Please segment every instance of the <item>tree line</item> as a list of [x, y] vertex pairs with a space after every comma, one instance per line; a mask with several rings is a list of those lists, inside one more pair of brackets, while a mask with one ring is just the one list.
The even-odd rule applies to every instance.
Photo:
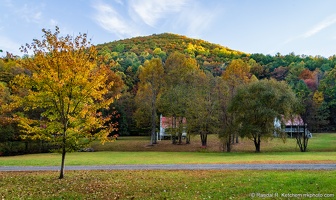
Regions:
[[113, 69], [122, 76], [125, 84], [125, 90], [124, 95], [116, 106], [116, 108], [122, 115], [118, 122], [121, 126], [119, 130], [121, 134], [135, 134], [148, 131], [147, 129], [142, 130], [137, 127], [134, 115], [136, 108], [128, 105], [131, 104], [135, 105], [134, 98], [138, 87], [139, 79], [138, 74], [140, 66], [147, 60], [154, 58], [160, 58], [164, 64], [168, 57], [173, 53], [178, 52], [186, 56], [195, 60], [201, 70], [209, 72], [215, 77], [223, 75], [229, 65], [233, 60], [240, 59], [250, 65], [250, 73], [260, 80], [273, 78], [279, 81], [284, 81], [289, 84], [306, 108], [307, 112], [303, 117], [307, 123], [311, 131], [316, 132], [334, 131], [336, 128], [336, 108], [334, 104], [335, 94], [333, 93], [335, 85], [333, 81], [335, 75], [336, 56], [332, 56], [328, 58], [318, 56], [296, 55], [292, 53], [285, 55], [278, 53], [274, 56], [261, 54], [247, 54], [201, 40], [193, 39], [174, 34], [166, 33], [143, 37], [138, 37], [102, 44], [97, 46], [99, 54], [107, 57], [114, 66]]
[[[253, 140], [257, 152], [260, 152], [261, 139], [266, 139], [273, 136], [275, 132], [280, 133], [279, 136], [285, 137], [285, 134], [281, 128], [274, 126], [274, 120], [279, 119], [283, 123], [295, 115], [301, 113], [303, 109], [298, 99], [293, 91], [286, 82], [273, 79], [268, 79], [258, 80], [255, 76], [250, 73], [251, 66], [246, 62], [240, 59], [233, 60], [222, 75], [216, 77], [212, 74], [201, 69], [197, 64], [196, 60], [179, 53], [173, 53], [167, 59], [164, 64], [160, 58], [154, 58], [146, 62], [139, 69], [139, 86], [135, 98], [137, 108], [135, 113], [135, 117], [139, 127], [150, 127], [151, 131], [151, 144], [156, 143], [155, 139], [158, 126], [158, 113], [167, 116], [172, 117], [172, 123], [169, 129], [170, 133], [178, 138], [176, 142], [173, 136], [173, 144], [182, 143], [182, 129], [185, 128], [188, 135], [200, 135], [202, 147], [206, 147], [207, 143], [207, 136], [210, 134], [218, 134], [222, 141], [228, 152], [230, 152], [232, 143], [240, 137], [247, 137]], [[183, 118], [187, 120], [186, 124], [182, 123]]]

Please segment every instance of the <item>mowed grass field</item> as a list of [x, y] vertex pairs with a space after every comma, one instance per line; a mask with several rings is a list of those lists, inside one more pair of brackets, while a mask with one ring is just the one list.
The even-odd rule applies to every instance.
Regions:
[[[247, 170], [235, 171], [219, 170], [161, 171], [66, 171], [65, 177], [62, 181], [57, 179], [57, 172], [12, 172], [0, 173], [0, 198], [5, 199], [114, 199], [141, 199], [145, 200], [150, 199], [183, 199], [187, 200], [194, 199], [214, 199], [219, 200], [224, 199], [335, 199], [336, 171], [251, 171]], [[306, 195], [306, 197], [296, 198], [288, 195]], [[261, 195], [269, 195], [267, 198]], [[322, 198], [317, 196], [322, 194]]]
[[[207, 163], [211, 164], [220, 163], [248, 163], [252, 164], [263, 163], [274, 163], [272, 164], [281, 163], [336, 163], [336, 152], [286, 152], [245, 153], [240, 153], [196, 152], [110, 152], [107, 151], [103, 152], [76, 152], [67, 154], [65, 164], [68, 165], [103, 165], [126, 164], [203, 164]], [[0, 166], [59, 166], [61, 159], [61, 155], [56, 153], [51, 153], [49, 154], [36, 154], [7, 157], [0, 157]]]
[[[262, 142], [262, 153], [254, 153], [254, 149], [253, 142], [247, 139], [240, 139], [240, 143], [233, 145], [233, 152], [227, 153], [222, 151], [219, 139], [214, 135], [209, 135], [208, 145], [207, 149], [200, 148], [200, 142], [198, 137], [192, 138], [191, 144], [173, 145], [170, 140], [159, 141], [155, 146], [149, 146], [149, 137], [120, 137], [115, 142], [102, 144], [95, 142], [91, 145], [97, 152], [78, 152], [68, 153], [66, 157], [66, 165], [102, 165], [125, 164], [178, 164], [187, 163], [191, 164], [204, 163], [336, 163], [336, 133], [330, 133], [326, 134], [315, 134], [309, 141], [308, 152], [300, 152], [296, 144], [295, 139], [288, 138], [285, 144], [281, 139], [276, 138], [271, 140]], [[35, 154], [6, 157], [0, 157], [0, 166], [58, 166], [62, 155], [55, 153], [48, 153], [46, 154]]]
[[[213, 135], [209, 137], [209, 145], [207, 149], [200, 148], [200, 142], [194, 137], [191, 144], [173, 145], [170, 140], [160, 141], [157, 145], [149, 146], [149, 137], [120, 137], [116, 142], [101, 144], [97, 141], [91, 146], [98, 152], [78, 152], [68, 153], [66, 157], [66, 165], [102, 165], [125, 164], [186, 164], [209, 163], [305, 163], [336, 163], [336, 134], [314, 134], [313, 138], [309, 140], [308, 152], [300, 152], [297, 148], [294, 139], [287, 139], [285, 144], [279, 139], [273, 139], [262, 143], [262, 153], [254, 153], [253, 142], [246, 139], [241, 139], [239, 144], [234, 144], [234, 152], [228, 153], [219, 150], [221, 145], [217, 138]], [[46, 154], [35, 154], [6, 157], [0, 157], [0, 166], [58, 166], [62, 155], [55, 153], [48, 153]]]
[[[187, 199], [322, 199], [335, 199], [336, 170], [281, 170], [277, 171], [265, 170], [154, 170], [115, 171], [65, 171], [65, 179], [58, 180], [58, 172], [0, 172], [0, 199], [7, 199]], [[172, 145], [170, 141], [160, 141], [157, 145], [149, 146], [149, 137], [120, 137], [117, 141], [103, 145], [97, 142], [91, 146], [98, 152], [80, 152], [68, 153], [66, 159], [66, 165], [92, 165], [137, 164], [223, 163], [336, 163], [336, 134], [314, 134], [313, 138], [309, 140], [308, 152], [299, 152], [294, 139], [288, 139], [284, 145], [278, 138], [262, 143], [262, 153], [254, 153], [253, 142], [246, 139], [241, 140], [239, 144], [234, 145], [232, 153], [222, 153], [221, 144], [215, 136], [210, 136], [207, 150], [200, 148], [200, 142], [198, 137], [192, 138], [192, 144]], [[4, 157], [0, 157], [0, 166], [60, 166], [61, 155], [54, 153]]]

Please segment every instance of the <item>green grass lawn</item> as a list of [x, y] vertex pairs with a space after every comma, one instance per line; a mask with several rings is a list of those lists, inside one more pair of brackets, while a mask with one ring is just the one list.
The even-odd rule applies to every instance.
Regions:
[[[289, 198], [284, 195], [301, 195], [322, 195], [324, 199], [335, 199], [336, 171], [251, 171], [247, 170], [235, 171], [220, 170], [176, 171], [170, 171], [67, 171], [63, 180], [57, 180], [57, 172], [0, 172], [0, 198], [5, 199], [119, 199], [183, 199], [187, 200], [194, 199], [322, 199], [322, 198]], [[262, 195], [273, 195], [273, 198], [260, 198]]]
[[[314, 134], [313, 138], [309, 140], [308, 152], [301, 152], [295, 149], [295, 141], [289, 138], [285, 144], [277, 138], [262, 143], [262, 153], [253, 153], [253, 143], [247, 139], [241, 140], [239, 144], [234, 145], [235, 152], [225, 153], [219, 150], [218, 146], [220, 146], [218, 138], [212, 134], [209, 138], [209, 145], [207, 150], [200, 149], [200, 145], [195, 141], [189, 145], [173, 145], [168, 141], [159, 141], [159, 144], [149, 147], [147, 137], [122, 137], [115, 142], [102, 145], [97, 142], [93, 144], [94, 148], [101, 151], [95, 152], [82, 152], [68, 153], [66, 157], [66, 165], [102, 165], [125, 164], [153, 164], [198, 163], [336, 163], [336, 134]], [[56, 153], [48, 153], [46, 154], [35, 154], [6, 157], [0, 157], [0, 166], [13, 166], [17, 165], [26, 166], [55, 166], [59, 165], [61, 159], [61, 155]]]
[[[336, 152], [303, 152], [276, 152], [254, 153], [229, 153], [207, 152], [76, 152], [74, 153], [68, 153], [66, 157], [66, 165], [102, 165], [125, 164], [176, 164], [187, 163], [191, 164], [204, 163], [336, 163]], [[51, 153], [49, 154], [35, 154], [7, 157], [0, 157], [0, 166], [56, 166], [60, 165], [61, 155], [56, 153]]]
[[317, 134], [313, 134], [313, 138], [310, 139], [309, 142], [308, 146], [311, 151], [315, 151], [319, 150], [323, 151], [336, 151], [336, 133], [321, 133]]

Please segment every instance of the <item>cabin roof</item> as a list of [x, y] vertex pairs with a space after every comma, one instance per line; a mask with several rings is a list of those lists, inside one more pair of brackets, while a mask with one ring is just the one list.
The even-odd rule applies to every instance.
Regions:
[[[162, 128], [168, 128], [172, 127], [172, 117], [166, 117], [162, 116], [161, 119], [161, 124], [160, 124]], [[183, 118], [182, 124], [186, 124], [186, 118]], [[176, 121], [176, 124], [178, 127], [179, 123], [178, 118]]]
[[294, 126], [302, 125], [303, 127], [304, 123], [302, 119], [300, 116], [298, 116], [294, 117], [294, 118], [287, 121], [286, 121], [285, 125], [287, 126], [291, 126], [296, 125]]

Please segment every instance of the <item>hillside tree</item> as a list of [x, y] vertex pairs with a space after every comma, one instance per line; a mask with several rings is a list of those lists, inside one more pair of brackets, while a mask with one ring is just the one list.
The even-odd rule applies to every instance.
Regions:
[[194, 76], [194, 82], [190, 88], [189, 92], [190, 94], [190, 101], [187, 101], [187, 109], [186, 116], [188, 124], [188, 132], [191, 134], [195, 134], [200, 135], [201, 140], [202, 148], [207, 148], [207, 139], [208, 135], [212, 133], [216, 133], [219, 128], [219, 125], [223, 123], [219, 122], [217, 113], [218, 111], [218, 100], [217, 96], [215, 92], [216, 86], [215, 88], [216, 81], [212, 74], [208, 73], [200, 72]]
[[253, 82], [245, 86], [238, 89], [236, 94], [231, 102], [229, 110], [230, 112], [234, 112], [236, 117], [235, 120], [239, 126], [240, 136], [250, 138], [254, 143], [257, 152], [260, 152], [260, 148], [261, 140], [269, 138], [273, 136], [275, 132], [279, 135], [285, 137], [284, 133], [281, 128], [274, 126], [274, 120], [278, 118], [284, 125], [284, 120], [289, 119], [293, 114], [298, 101], [294, 93], [288, 85], [284, 82], [279, 82], [273, 79], [271, 80], [264, 79], [264, 80]]
[[228, 108], [231, 100], [232, 100], [232, 97], [228, 94], [230, 94], [229, 87], [226, 81], [221, 77], [216, 77], [215, 81], [214, 96], [216, 103], [216, 111], [215, 113], [218, 120], [218, 124], [216, 132], [218, 133], [218, 135], [221, 140], [223, 147], [223, 151], [225, 150], [230, 153], [232, 147], [231, 142], [231, 138], [232, 134], [238, 135], [237, 134], [237, 128], [233, 120], [233, 114], [228, 112]]
[[[250, 70], [251, 66], [250, 67], [249, 63], [245, 62], [241, 59], [235, 59], [230, 63], [222, 75], [222, 77], [226, 83], [228, 87], [229, 91], [228, 95], [229, 97], [229, 101], [233, 101], [232, 100], [236, 93], [239, 86], [244, 85], [254, 80], [255, 79], [256, 81], [256, 77], [250, 74]], [[220, 136], [225, 140], [223, 140], [226, 144], [226, 148], [228, 152], [231, 150], [231, 144], [238, 143], [238, 134], [235, 128], [236, 126], [234, 123], [234, 117], [235, 119], [234, 113], [228, 113], [225, 117], [223, 122], [226, 126], [226, 128], [222, 133]], [[225, 105], [225, 102], [221, 102], [224, 103]]]
[[160, 99], [160, 112], [164, 115], [172, 118], [172, 127], [169, 129], [174, 137], [172, 142], [175, 144], [175, 136], [177, 136], [179, 145], [182, 143], [182, 132], [184, 127], [183, 120], [186, 116], [187, 112], [187, 107], [188, 101], [192, 101], [190, 90], [194, 81], [195, 75], [198, 73], [199, 67], [196, 60], [192, 58], [186, 57], [186, 55], [177, 52], [173, 52], [167, 59], [164, 66], [165, 74], [164, 78], [165, 80], [165, 86], [162, 95]]
[[138, 106], [136, 113], [137, 119], [139, 124], [142, 125], [144, 124], [139, 122], [141, 121], [150, 122], [151, 130], [151, 140], [150, 144], [152, 145], [157, 143], [156, 139], [156, 135], [157, 113], [157, 102], [159, 97], [161, 93], [162, 87], [164, 83], [162, 78], [164, 74], [164, 70], [162, 62], [160, 58], [154, 58], [145, 62], [143, 67], [139, 67], [139, 80], [140, 78], [139, 86], [136, 97], [136, 102]]
[[330, 113], [329, 120], [329, 125], [334, 128], [332, 129], [334, 132], [336, 125], [336, 91], [336, 67], [333, 68], [333, 69], [327, 72], [326, 71], [325, 77], [321, 82], [320, 88], [321, 92], [324, 91], [323, 93], [324, 95], [324, 99], [327, 105], [326, 105]]

